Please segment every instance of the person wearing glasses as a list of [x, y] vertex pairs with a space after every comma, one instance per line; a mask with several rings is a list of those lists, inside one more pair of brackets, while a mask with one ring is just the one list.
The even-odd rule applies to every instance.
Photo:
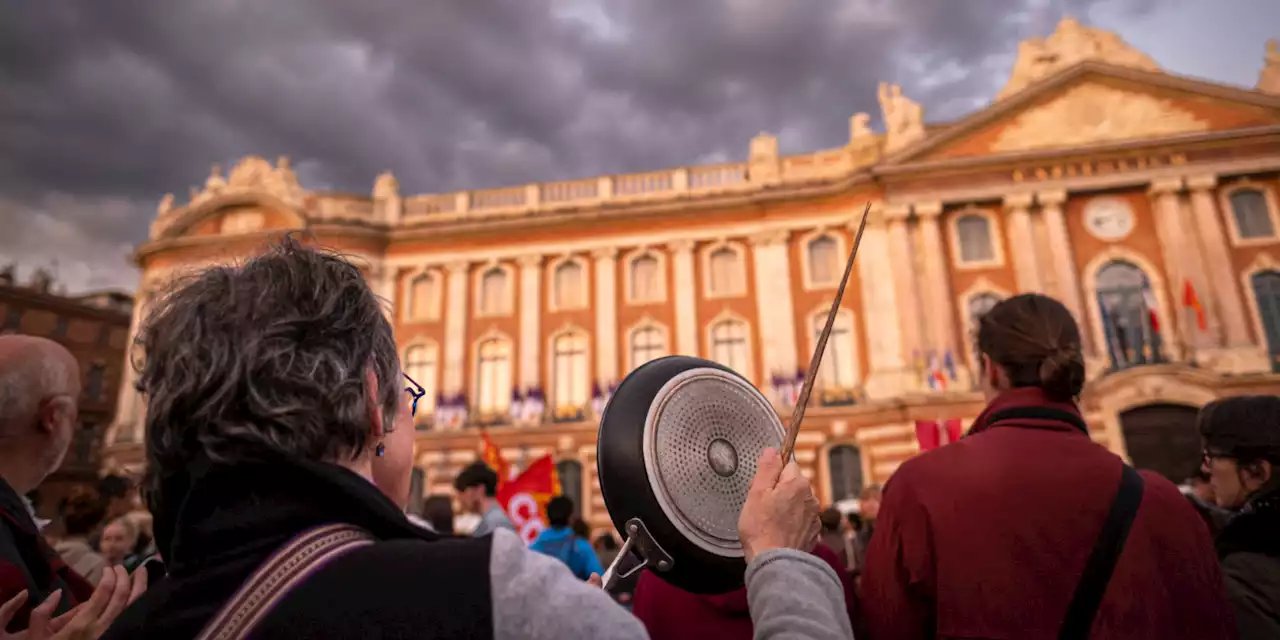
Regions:
[[[415, 447], [414, 400], [422, 391], [403, 376], [391, 325], [359, 269], [337, 254], [306, 247], [288, 234], [262, 254], [240, 265], [214, 267], [176, 282], [139, 326], [141, 353], [138, 386], [145, 399], [147, 469], [144, 484], [158, 546], [169, 573], [126, 610], [103, 637], [113, 639], [223, 637], [282, 638], [490, 638], [631, 640], [647, 637], [644, 627], [597, 586], [577, 579], [560, 561], [529, 550], [516, 534], [501, 528], [484, 537], [444, 536], [407, 519]], [[848, 637], [834, 622], [835, 603], [843, 604], [835, 575], [825, 575], [793, 548], [805, 544], [803, 506], [813, 490], [795, 468], [796, 481], [755, 493], [743, 511], [758, 514], [743, 538], [760, 560], [748, 570], [748, 585], [771, 605], [759, 614], [776, 629], [829, 629], [810, 638]]]
[[1205, 445], [1202, 465], [1209, 478], [1217, 505], [1234, 512], [1219, 534], [1216, 544], [1241, 639], [1280, 638], [1280, 472], [1280, 398], [1273, 396], [1238, 396], [1215, 401], [1203, 406], [1197, 422]]

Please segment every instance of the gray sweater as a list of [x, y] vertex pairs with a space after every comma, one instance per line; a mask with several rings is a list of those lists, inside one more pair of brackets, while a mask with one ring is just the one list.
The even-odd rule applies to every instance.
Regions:
[[[562, 638], [590, 638], [596, 640], [625, 640], [649, 638], [644, 627], [632, 614], [615, 603], [603, 590], [575, 578], [564, 563], [528, 549], [520, 538], [507, 529], [499, 529], [493, 533], [490, 568], [494, 613], [495, 639], [558, 640]], [[829, 565], [813, 555], [791, 550], [775, 550], [760, 555], [748, 567], [745, 575], [751, 615], [757, 639], [800, 640], [848, 639], [853, 637], [841, 582]]]

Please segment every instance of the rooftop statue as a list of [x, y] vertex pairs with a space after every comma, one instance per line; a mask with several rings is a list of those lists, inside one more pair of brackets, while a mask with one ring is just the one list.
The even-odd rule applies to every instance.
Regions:
[[1054, 33], [1046, 38], [1030, 38], [1020, 43], [1017, 58], [1010, 79], [997, 98], [1002, 99], [1016, 93], [1038, 81], [1081, 62], [1093, 61], [1151, 71], [1160, 71], [1159, 66], [1148, 56], [1129, 45], [1116, 33], [1098, 28], [1084, 26], [1071, 16], [1066, 16], [1059, 23]]

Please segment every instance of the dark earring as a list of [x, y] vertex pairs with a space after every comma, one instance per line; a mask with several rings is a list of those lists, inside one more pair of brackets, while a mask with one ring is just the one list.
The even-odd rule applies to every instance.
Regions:
[[385, 447], [383, 443], [379, 442], [375, 450], [375, 455], [379, 457], [383, 456], [385, 451]]

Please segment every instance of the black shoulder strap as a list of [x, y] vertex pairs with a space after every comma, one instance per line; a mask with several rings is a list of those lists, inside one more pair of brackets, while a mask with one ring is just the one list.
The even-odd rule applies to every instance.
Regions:
[[1119, 557], [1122, 552], [1143, 495], [1144, 482], [1140, 474], [1128, 465], [1124, 465], [1118, 491], [1069, 605], [1059, 636], [1060, 640], [1080, 640], [1087, 639]]

